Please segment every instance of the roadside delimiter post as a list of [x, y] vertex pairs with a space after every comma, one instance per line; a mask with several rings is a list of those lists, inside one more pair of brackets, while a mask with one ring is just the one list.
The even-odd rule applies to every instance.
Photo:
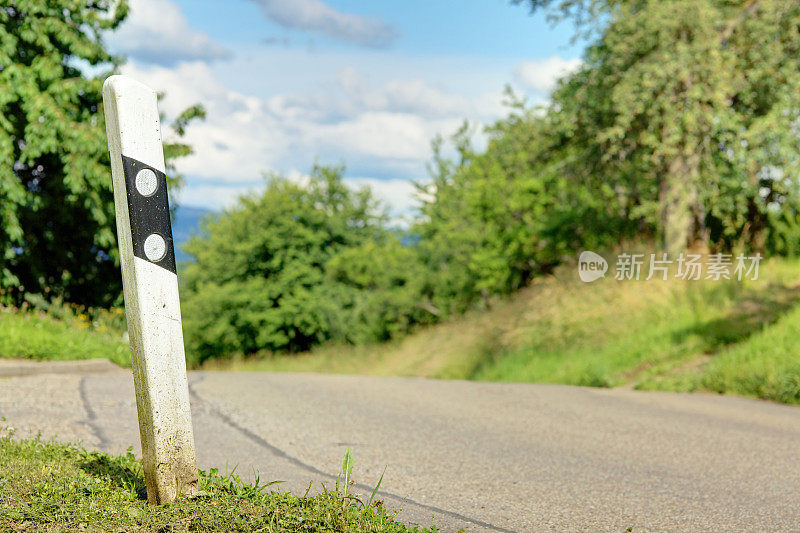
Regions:
[[181, 322], [177, 280], [156, 93], [148, 87], [125, 76], [110, 76], [102, 87], [108, 141], [111, 160], [119, 249], [143, 458], [143, 465], [149, 503], [159, 504], [173, 501], [178, 495], [196, 493], [198, 481]]

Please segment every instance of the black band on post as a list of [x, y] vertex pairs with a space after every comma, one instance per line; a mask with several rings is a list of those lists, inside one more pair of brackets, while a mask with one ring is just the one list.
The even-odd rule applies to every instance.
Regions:
[[[134, 256], [159, 266], [175, 274], [176, 270], [175, 258], [166, 181], [166, 174], [135, 159], [122, 155], [122, 161], [126, 185], [133, 249]], [[137, 187], [137, 177], [143, 171], [149, 170], [153, 173], [145, 172], [141, 175]], [[144, 248], [147, 240], [148, 250]]]

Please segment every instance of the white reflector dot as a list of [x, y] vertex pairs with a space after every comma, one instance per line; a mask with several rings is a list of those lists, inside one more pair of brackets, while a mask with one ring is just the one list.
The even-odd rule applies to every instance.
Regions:
[[143, 196], [148, 197], [154, 194], [158, 185], [156, 174], [150, 169], [145, 168], [138, 172], [135, 179], [135, 185], [138, 192]]
[[160, 234], [153, 233], [146, 238], [144, 242], [144, 255], [151, 261], [156, 262], [161, 260], [166, 255], [167, 247], [164, 239]]

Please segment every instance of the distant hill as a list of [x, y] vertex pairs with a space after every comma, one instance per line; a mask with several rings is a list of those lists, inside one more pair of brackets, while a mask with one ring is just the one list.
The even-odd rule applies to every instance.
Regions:
[[172, 221], [173, 227], [173, 237], [175, 245], [175, 253], [177, 261], [186, 261], [192, 259], [181, 248], [192, 236], [200, 233], [200, 223], [202, 219], [215, 212], [208, 209], [190, 206], [178, 206], [176, 210]]

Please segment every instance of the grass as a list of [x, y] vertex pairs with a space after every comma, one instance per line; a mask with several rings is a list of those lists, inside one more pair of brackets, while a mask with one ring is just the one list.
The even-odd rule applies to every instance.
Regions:
[[706, 391], [722, 393], [732, 393], [786, 403], [800, 404], [800, 307], [795, 307], [776, 322], [765, 326], [742, 342], [731, 346], [704, 360], [702, 365], [696, 365], [675, 373], [669, 373], [642, 384], [641, 388], [689, 391]]
[[365, 504], [351, 495], [344, 497], [336, 491], [325, 490], [318, 495], [299, 497], [265, 490], [263, 486], [244, 484], [235, 476], [221, 476], [217, 471], [201, 472], [200, 491], [195, 497], [181, 499], [169, 505], [156, 506], [147, 504], [141, 465], [132, 455], [114, 456], [84, 450], [75, 446], [37, 440], [16, 440], [4, 435], [0, 440], [0, 529], [7, 531], [130, 531], [153, 532], [182, 531], [347, 532], [389, 532], [436, 531], [435, 527], [428, 531], [397, 523], [380, 502]]
[[611, 276], [587, 285], [578, 280], [573, 267], [563, 268], [553, 276], [542, 279], [510, 298], [496, 301], [489, 310], [472, 313], [387, 344], [374, 346], [329, 346], [295, 356], [273, 356], [268, 354], [207, 364], [210, 369], [353, 373], [496, 381], [560, 383], [593, 386], [729, 393], [800, 404], [800, 260], [774, 259], [762, 263], [757, 281], [615, 281]]
[[[70, 360], [106, 358], [121, 366], [130, 366], [130, 356], [126, 336], [121, 328], [105, 324], [108, 320], [98, 322], [80, 314], [63, 316], [58, 318], [42, 312], [23, 312], [7, 309], [0, 309], [0, 358], [21, 358], [39, 360]], [[111, 311], [117, 315], [121, 311]]]

